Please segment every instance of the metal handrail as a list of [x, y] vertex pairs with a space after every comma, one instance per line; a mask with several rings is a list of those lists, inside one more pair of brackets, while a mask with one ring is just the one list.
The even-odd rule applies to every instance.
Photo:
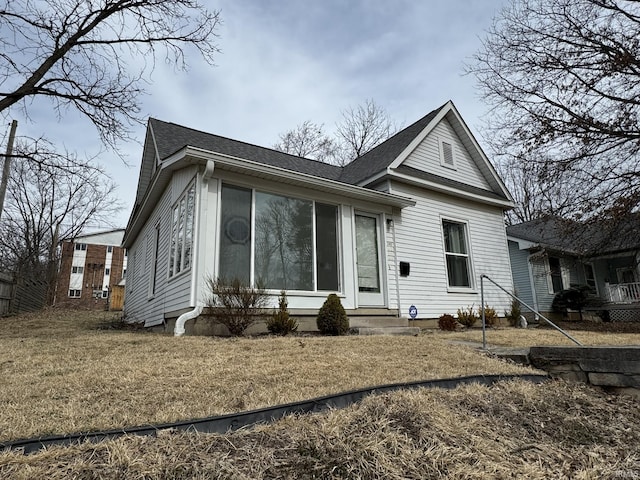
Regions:
[[515, 295], [508, 291], [486, 275], [480, 275], [481, 291], [482, 328], [483, 336], [483, 349], [486, 350], [486, 332], [485, 313], [484, 290], [484, 285], [483, 280], [485, 278], [511, 297], [519, 302], [544, 320], [554, 328], [560, 332], [576, 344], [580, 346], [584, 345], [581, 343], [566, 332], [561, 328], [548, 319], [538, 311], [527, 304]]

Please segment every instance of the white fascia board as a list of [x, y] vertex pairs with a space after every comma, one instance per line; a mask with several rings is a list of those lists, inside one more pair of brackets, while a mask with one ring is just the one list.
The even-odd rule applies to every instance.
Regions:
[[212, 160], [212, 155], [208, 152], [203, 150], [195, 152], [192, 147], [185, 147], [163, 160], [161, 165], [152, 178], [150, 184], [137, 212], [130, 220], [123, 239], [123, 246], [128, 247], [144, 224], [144, 221], [152, 211], [157, 202], [171, 178], [171, 172], [189, 165], [200, 164], [206, 165], [209, 160]]
[[[212, 157], [218, 168], [224, 169], [225, 166], [243, 170], [252, 175], [262, 177], [271, 177], [276, 179], [285, 180], [298, 185], [315, 188], [322, 191], [329, 192], [348, 197], [382, 204], [400, 208], [412, 206], [416, 204], [415, 200], [402, 196], [377, 191], [354, 185], [347, 184], [307, 174], [297, 172], [240, 158], [230, 156], [217, 153], [203, 151]], [[190, 153], [196, 154], [200, 149], [186, 147]]]
[[407, 183], [435, 191], [446, 193], [450, 195], [486, 204], [503, 207], [504, 208], [512, 208], [516, 206], [512, 201], [506, 200], [495, 199], [441, 184], [439, 183], [413, 177], [400, 173], [394, 172], [390, 172], [389, 176], [394, 179], [401, 180]]
[[409, 144], [389, 166], [388, 169], [394, 169], [401, 165], [406, 159], [446, 115], [453, 107], [452, 101], [448, 101], [441, 109], [438, 113], [429, 123]]
[[539, 243], [526, 240], [508, 235], [507, 236], [507, 240], [517, 243], [518, 245], [519, 250], [528, 250], [528, 249], [540, 247]]
[[[479, 157], [495, 180], [503, 193], [510, 201], [514, 199], [495, 169], [476, 140], [474, 136], [457, 110], [452, 101], [448, 101], [431, 121], [413, 140], [389, 166], [389, 170], [399, 167], [427, 136], [449, 113], [453, 114], [460, 125], [464, 133], [472, 144]], [[364, 183], [369, 183], [369, 179]]]

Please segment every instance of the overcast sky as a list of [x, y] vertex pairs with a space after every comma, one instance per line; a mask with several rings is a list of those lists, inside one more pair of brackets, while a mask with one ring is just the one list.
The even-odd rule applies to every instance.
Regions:
[[[495, 14], [506, 1], [491, 0], [203, 0], [211, 9], [220, 10], [223, 23], [218, 30], [220, 53], [213, 68], [195, 55], [189, 55], [190, 72], [176, 72], [159, 62], [143, 102], [144, 115], [270, 148], [278, 139], [278, 135], [306, 120], [322, 124], [331, 132], [344, 109], [361, 104], [369, 98], [387, 110], [393, 120], [406, 126], [451, 99], [477, 138], [487, 109], [478, 97], [474, 78], [463, 74], [465, 64], [477, 49]], [[100, 150], [98, 137], [92, 125], [70, 110], [59, 122], [48, 110], [49, 103], [38, 103], [31, 112], [31, 120], [19, 118], [19, 134], [37, 136], [44, 134], [56, 143], [81, 153], [94, 154]], [[118, 228], [126, 226], [135, 195], [145, 129], [141, 127], [135, 130], [137, 141], [122, 146], [130, 168], [109, 151], [100, 154], [100, 160], [119, 186], [118, 194], [127, 207], [115, 221]]]

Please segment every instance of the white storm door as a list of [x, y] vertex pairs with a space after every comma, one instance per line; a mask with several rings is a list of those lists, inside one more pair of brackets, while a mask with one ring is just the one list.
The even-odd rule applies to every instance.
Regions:
[[355, 219], [356, 243], [356, 251], [358, 286], [358, 306], [385, 306], [385, 301], [381, 273], [381, 254], [379, 228], [379, 217], [374, 215], [356, 214]]

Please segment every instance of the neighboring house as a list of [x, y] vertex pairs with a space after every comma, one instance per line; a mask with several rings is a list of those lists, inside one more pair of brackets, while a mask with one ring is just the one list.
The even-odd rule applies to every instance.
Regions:
[[79, 236], [73, 239], [62, 242], [62, 249], [56, 294], [55, 304], [59, 306], [79, 308], [105, 309], [108, 304], [110, 293], [114, 287], [123, 281], [127, 266], [127, 252], [121, 246], [124, 233], [124, 229], [118, 229]]
[[601, 298], [605, 303], [603, 309], [609, 311], [612, 320], [634, 320], [640, 312], [636, 307], [640, 308], [640, 279], [638, 268], [640, 245], [638, 218], [634, 216], [624, 221], [583, 224], [554, 217], [548, 217], [507, 227], [507, 231], [514, 284], [519, 297], [544, 315], [553, 312], [551, 307], [554, 296], [561, 290], [583, 285], [590, 287], [592, 296]]
[[[417, 308], [417, 319], [433, 319], [462, 307], [480, 304], [480, 274], [486, 274], [510, 291], [512, 283], [503, 213], [514, 205], [510, 195], [453, 104], [449, 101], [343, 168], [152, 119], [148, 123], [136, 200], [122, 244], [130, 251], [124, 316], [154, 327], [193, 309], [204, 300], [206, 278], [238, 278], [252, 284], [259, 280], [273, 296], [273, 307], [282, 288], [287, 290], [290, 310], [314, 316], [330, 292], [337, 292], [349, 314], [390, 312], [407, 317], [411, 305]], [[487, 303], [501, 312], [509, 306], [509, 298], [496, 288], [487, 288]]]

